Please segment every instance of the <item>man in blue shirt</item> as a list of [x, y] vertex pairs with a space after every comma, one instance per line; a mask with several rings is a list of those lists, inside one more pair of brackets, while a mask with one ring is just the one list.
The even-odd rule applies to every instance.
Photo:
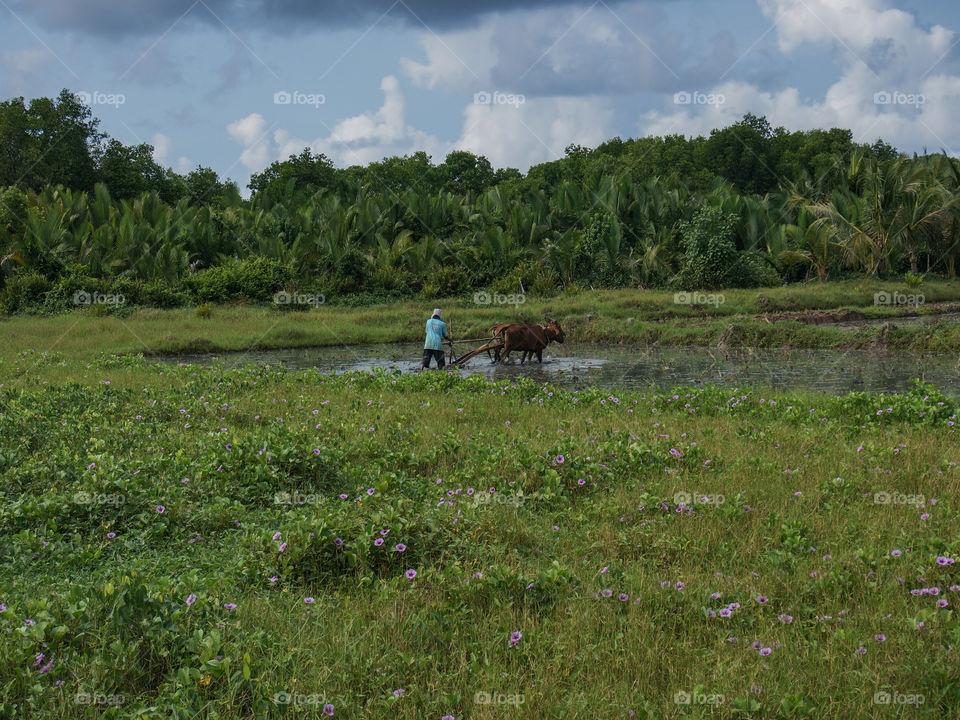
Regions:
[[436, 359], [438, 369], [444, 368], [445, 362], [443, 347], [443, 338], [451, 339], [445, 323], [442, 320], [442, 309], [436, 308], [433, 312], [433, 316], [426, 322], [426, 336], [421, 369], [429, 369], [431, 357]]

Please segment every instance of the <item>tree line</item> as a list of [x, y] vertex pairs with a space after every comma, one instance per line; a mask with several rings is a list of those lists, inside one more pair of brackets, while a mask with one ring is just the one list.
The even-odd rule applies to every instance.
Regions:
[[11, 99], [0, 105], [0, 309], [65, 308], [76, 290], [119, 292], [138, 303], [165, 306], [243, 298], [268, 301], [279, 289], [313, 291], [343, 302], [410, 296], [453, 296], [477, 289], [548, 294], [597, 287], [678, 287], [690, 289], [760, 285], [845, 275], [956, 274], [960, 245], [956, 207], [960, 199], [960, 165], [943, 153], [906, 156], [880, 139], [871, 145], [854, 143], [849, 129], [790, 132], [752, 114], [705, 137], [615, 138], [591, 149], [570, 145], [563, 158], [531, 167], [526, 175], [513, 168], [496, 169], [481, 155], [454, 150], [438, 165], [424, 152], [341, 169], [308, 148], [251, 176], [251, 199], [242, 199], [235, 183], [202, 166], [183, 176], [155, 163], [150, 145], [127, 146], [101, 133], [90, 109], [66, 89], [55, 99]]

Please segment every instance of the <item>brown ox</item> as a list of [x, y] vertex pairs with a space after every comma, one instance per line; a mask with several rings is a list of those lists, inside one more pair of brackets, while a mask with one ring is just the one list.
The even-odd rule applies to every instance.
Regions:
[[503, 339], [503, 346], [495, 351], [495, 362], [504, 362], [512, 350], [522, 351], [521, 365], [535, 353], [539, 363], [542, 363], [542, 351], [551, 342], [563, 343], [565, 339], [565, 334], [556, 321], [552, 319], [545, 325], [533, 323], [523, 323], [519, 322], [498, 324], [491, 328], [492, 337]]

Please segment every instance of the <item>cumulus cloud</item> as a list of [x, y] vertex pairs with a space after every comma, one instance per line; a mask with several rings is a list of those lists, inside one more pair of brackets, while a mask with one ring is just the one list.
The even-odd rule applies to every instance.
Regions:
[[743, 81], [719, 84], [711, 92], [725, 101], [721, 104], [686, 104], [648, 113], [639, 126], [642, 132], [652, 134], [681, 131], [690, 134], [702, 134], [737, 121], [746, 112], [766, 115], [772, 124], [795, 129], [837, 126], [851, 129], [859, 142], [871, 142], [881, 137], [899, 146], [945, 149], [954, 154], [960, 149], [960, 133], [951, 119], [960, 114], [960, 75], [951, 71], [950, 50], [956, 41], [955, 33], [938, 25], [926, 30], [918, 26], [913, 15], [889, 7], [880, 0], [807, 0], [799, 4], [788, 0], [757, 0], [763, 12], [775, 20], [779, 47], [785, 52], [794, 52], [804, 44], [827, 45], [835, 54], [843, 72], [826, 91], [822, 100], [801, 98], [798, 89], [789, 87], [774, 91], [763, 91], [754, 85]]
[[171, 139], [162, 133], [156, 133], [151, 139], [151, 143], [154, 147], [153, 156], [154, 162], [161, 163], [165, 162], [171, 148]]
[[327, 155], [339, 166], [366, 164], [388, 156], [410, 154], [424, 149], [436, 162], [441, 162], [450, 151], [462, 149], [486, 156], [495, 167], [516, 167], [525, 171], [530, 165], [562, 157], [566, 146], [573, 143], [589, 146], [598, 144], [610, 135], [613, 112], [611, 104], [603, 98], [544, 98], [528, 99], [505, 96], [491, 97], [489, 103], [470, 102], [464, 109], [461, 132], [456, 139], [444, 140], [408, 124], [406, 118], [406, 103], [398, 80], [393, 76], [386, 76], [379, 86], [385, 97], [380, 108], [340, 120], [319, 137], [310, 140], [299, 137], [282, 128], [273, 131], [270, 144], [261, 139], [267, 125], [263, 117], [255, 114], [231, 124], [229, 128], [231, 136], [244, 147], [255, 149], [258, 167], [265, 167], [264, 151], [273, 159], [285, 159], [306, 149]]
[[285, 158], [308, 147], [314, 152], [326, 154], [338, 165], [345, 166], [368, 163], [379, 160], [386, 156], [408, 154], [424, 149], [430, 154], [442, 153], [449, 147], [434, 136], [408, 125], [406, 121], [406, 103], [397, 78], [391, 75], [382, 79], [380, 87], [385, 97], [380, 108], [343, 119], [334, 124], [324, 135], [308, 141], [294, 136], [284, 129], [277, 130], [273, 137], [279, 158]]
[[478, 28], [447, 33], [441, 36], [433, 33], [421, 33], [418, 40], [426, 55], [425, 62], [420, 62], [404, 57], [400, 60], [401, 67], [417, 86], [428, 88], [469, 86], [476, 81], [487, 81], [496, 59], [492, 43], [495, 30], [490, 22]]
[[508, 15], [494, 15], [471, 29], [439, 34], [423, 32], [419, 39], [425, 58], [421, 61], [403, 57], [401, 65], [407, 75], [422, 88], [451, 87], [491, 88], [540, 96], [587, 96], [600, 93], [633, 94], [669, 91], [718, 80], [724, 69], [734, 64], [742, 51], [729, 32], [712, 33], [711, 37], [699, 37], [687, 27], [671, 27], [661, 7], [643, 2], [614, 8], [607, 4], [546, 10], [519, 10]]
[[515, 167], [525, 171], [532, 165], [562, 157], [566, 146], [572, 143], [593, 147], [609, 137], [613, 112], [609, 102], [601, 98], [527, 98], [522, 104], [495, 103], [470, 105], [465, 109], [463, 131], [455, 146], [486, 156], [495, 167]]
[[270, 155], [269, 130], [267, 123], [263, 116], [258, 113], [252, 113], [246, 117], [229, 124], [227, 130], [231, 137], [245, 149], [238, 160], [250, 170], [256, 172], [266, 167], [271, 161]]

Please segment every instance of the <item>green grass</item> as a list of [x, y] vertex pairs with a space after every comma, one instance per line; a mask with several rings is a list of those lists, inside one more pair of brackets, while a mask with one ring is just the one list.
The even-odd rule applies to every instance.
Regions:
[[[857, 348], [868, 347], [960, 351], [960, 322], [944, 322], [935, 327], [897, 326], [898, 316], [960, 311], [960, 281], [928, 281], [916, 291], [895, 282], [861, 280], [799, 285], [753, 290], [725, 290], [723, 304], [698, 306], [675, 303], [673, 292], [638, 290], [597, 291], [546, 299], [530, 298], [521, 306], [477, 306], [470, 298], [441, 301], [411, 301], [358, 308], [324, 306], [305, 312], [283, 312], [271, 307], [233, 305], [213, 307], [208, 317], [199, 317], [195, 309], [127, 309], [119, 316], [101, 315], [92, 308], [54, 316], [13, 316], [0, 319], [5, 341], [0, 349], [0, 361], [29, 350], [62, 352], [69, 356], [91, 358], [102, 352], [159, 354], [410, 341], [422, 341], [424, 320], [435, 305], [440, 304], [456, 338], [484, 337], [493, 323], [514, 319], [541, 320], [548, 314], [558, 318], [572, 342], [619, 342], [650, 345]], [[851, 329], [803, 322], [805, 312], [851, 310], [857, 317], [890, 321], [892, 328], [877, 324]], [[915, 307], [874, 305], [874, 294], [881, 290], [924, 294], [925, 304]]]
[[[332, 703], [338, 718], [501, 718], [737, 717], [774, 718], [957, 717], [960, 713], [958, 601], [960, 572], [935, 560], [959, 554], [957, 405], [926, 387], [906, 396], [765, 394], [718, 388], [618, 395], [427, 373], [410, 376], [356, 374], [335, 378], [308, 372], [157, 367], [144, 359], [93, 357], [99, 343], [115, 349], [130, 341], [103, 319], [85, 329], [89, 346], [62, 358], [33, 353], [0, 365], [0, 604], [0, 718], [258, 718], [322, 716], [318, 705], [278, 705], [278, 692], [306, 702]], [[251, 328], [225, 327], [210, 335], [160, 314], [171, 336], [238, 340]], [[16, 320], [35, 334], [11, 338], [12, 353], [48, 337], [43, 320]], [[920, 706], [873, 704], [879, 692], [924, 696]], [[476, 704], [483, 692], [524, 700], [522, 707]], [[717, 705], [675, 703], [682, 691], [713, 697]], [[713, 500], [677, 513], [684, 493]], [[236, 321], [263, 311], [215, 309]], [[118, 705], [78, 705], [77, 692]], [[939, 596], [912, 597], [910, 588], [939, 587]], [[476, 502], [493, 487], [503, 502]], [[739, 602], [729, 619], [708, 615]], [[630, 295], [600, 296], [611, 307]]]

